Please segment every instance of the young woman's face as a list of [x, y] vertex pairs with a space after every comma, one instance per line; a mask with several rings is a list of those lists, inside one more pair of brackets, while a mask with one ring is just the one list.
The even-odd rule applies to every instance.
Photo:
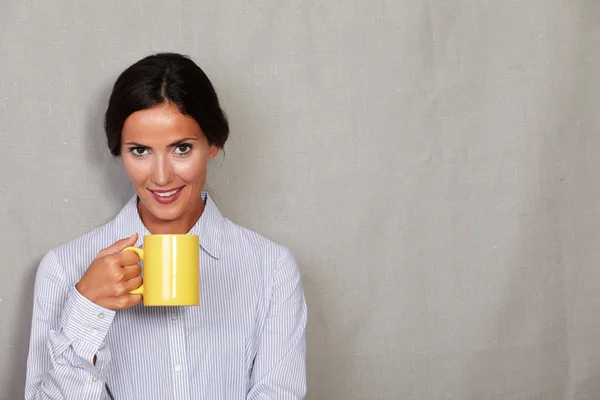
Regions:
[[159, 226], [163, 224], [186, 226], [190, 229], [202, 212], [203, 206], [201, 191], [205, 183], [208, 159], [216, 156], [220, 148], [209, 144], [200, 127], [194, 119], [181, 113], [176, 106], [166, 103], [155, 107], [133, 113], [126, 120], [122, 129], [121, 156], [126, 172], [140, 200], [139, 208], [142, 218], [150, 230], [150, 225]]

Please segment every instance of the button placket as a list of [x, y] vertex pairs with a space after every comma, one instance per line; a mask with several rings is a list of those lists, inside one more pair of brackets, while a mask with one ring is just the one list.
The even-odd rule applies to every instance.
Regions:
[[176, 398], [184, 400], [189, 399], [189, 384], [187, 371], [185, 367], [187, 362], [186, 355], [186, 340], [185, 336], [183, 308], [179, 307], [168, 307], [165, 314], [166, 321], [168, 325], [170, 351], [172, 366], [172, 377], [175, 390]]

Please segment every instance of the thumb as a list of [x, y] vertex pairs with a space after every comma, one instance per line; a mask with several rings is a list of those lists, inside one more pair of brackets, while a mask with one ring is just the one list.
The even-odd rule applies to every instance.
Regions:
[[99, 256], [105, 256], [111, 254], [115, 254], [120, 252], [128, 246], [132, 246], [136, 243], [138, 238], [138, 234], [134, 233], [133, 235], [127, 238], [119, 240], [110, 246], [100, 252]]

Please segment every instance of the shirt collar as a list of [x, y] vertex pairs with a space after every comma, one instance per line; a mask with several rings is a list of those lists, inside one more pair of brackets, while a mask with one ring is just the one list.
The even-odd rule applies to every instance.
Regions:
[[[207, 254], [216, 259], [220, 258], [224, 219], [213, 200], [208, 193], [203, 191], [202, 195], [205, 205], [204, 211], [198, 220], [190, 230], [188, 234], [198, 235], [200, 239], [200, 246]], [[130, 236], [135, 233], [138, 233], [138, 239], [135, 246], [141, 247], [143, 243], [143, 237], [150, 234], [139, 216], [137, 205], [138, 196], [134, 195], [115, 218], [116, 230], [120, 239]]]

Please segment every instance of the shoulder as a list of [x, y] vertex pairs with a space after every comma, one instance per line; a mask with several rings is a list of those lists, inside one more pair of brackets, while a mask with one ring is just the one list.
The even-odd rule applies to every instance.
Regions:
[[112, 228], [112, 221], [111, 221], [77, 237], [52, 249], [59, 259], [60, 260], [67, 260], [69, 259], [88, 256], [93, 254], [94, 258], [99, 251], [114, 242], [115, 232]]
[[249, 263], [258, 267], [267, 268], [272, 274], [283, 264], [287, 264], [294, 268], [298, 268], [296, 259], [291, 250], [286, 246], [276, 242], [259, 233], [235, 223], [225, 218], [223, 228], [223, 251], [229, 256], [237, 254]]
[[267, 253], [278, 254], [284, 252], [289, 252], [289, 249], [285, 246], [274, 241], [252, 230], [237, 224], [225, 218], [223, 228], [223, 243], [225, 248], [236, 248], [243, 252], [262, 253], [262, 254]]
[[236, 277], [242, 277], [246, 288], [254, 288], [263, 301], [262, 305], [267, 309], [273, 301], [280, 302], [284, 296], [289, 299], [292, 295], [299, 299], [303, 298], [302, 276], [299, 263], [289, 247], [274, 241], [256, 232], [231, 222], [225, 218], [224, 227], [223, 244], [221, 253], [224, 270], [235, 271]]
[[116, 241], [116, 232], [113, 225], [114, 219], [65, 243], [61, 244], [47, 252], [43, 258], [39, 268], [38, 274], [43, 274], [49, 277], [56, 276], [62, 276], [67, 284], [72, 284], [77, 282], [101, 250], [107, 247]]

